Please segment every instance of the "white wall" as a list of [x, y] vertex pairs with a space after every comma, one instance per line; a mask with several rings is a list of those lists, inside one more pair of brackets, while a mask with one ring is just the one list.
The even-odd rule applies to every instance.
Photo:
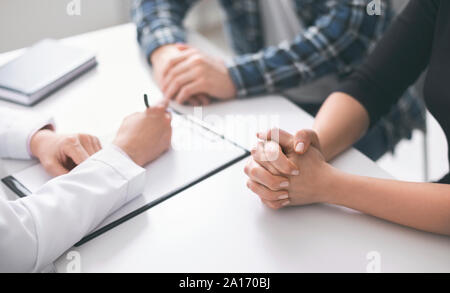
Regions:
[[[14, 49], [28, 46], [43, 38], [61, 38], [128, 22], [130, 18], [130, 4], [133, 0], [79, 0], [81, 4], [81, 16], [69, 16], [66, 11], [67, 5], [73, 0], [0, 0], [0, 53]], [[197, 29], [217, 25], [221, 19], [217, 9], [213, 6], [217, 5], [216, 1], [208, 0], [202, 0], [201, 4], [197, 5], [187, 21], [188, 25]]]
[[66, 7], [72, 0], [0, 0], [0, 52], [2, 52], [16, 48], [27, 46], [45, 37], [59, 38], [110, 26], [126, 22], [129, 18], [129, 0], [81, 0], [81, 16], [69, 16], [66, 12]]

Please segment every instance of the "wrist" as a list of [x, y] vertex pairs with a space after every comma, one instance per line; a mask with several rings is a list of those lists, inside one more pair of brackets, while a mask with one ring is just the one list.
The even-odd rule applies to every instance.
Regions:
[[179, 51], [175, 44], [168, 44], [166, 45], [160, 46], [159, 48], [155, 49], [151, 55], [149, 57], [151, 64], [154, 64], [161, 60], [165, 60], [167, 58], [164, 56], [169, 56], [167, 55], [172, 54]]
[[343, 172], [335, 168], [331, 165], [325, 162], [324, 161], [325, 166], [323, 172], [322, 171], [323, 177], [323, 184], [320, 184], [321, 187], [319, 193], [320, 202], [324, 203], [333, 204], [337, 204], [337, 190], [339, 190], [344, 181], [342, 180], [342, 176], [344, 176]]
[[122, 148], [117, 145], [113, 143], [112, 145], [111, 143], [111, 147], [115, 150], [120, 153], [125, 157], [134, 162], [134, 160], [129, 156], [127, 152], [125, 152]]
[[248, 93], [245, 87], [241, 78], [240, 77], [240, 73], [236, 65], [233, 63], [225, 61], [225, 65], [227, 72], [235, 91], [234, 98], [244, 98], [248, 96]]
[[233, 99], [237, 99], [236, 98], [238, 94], [238, 89], [236, 84], [232, 76], [231, 77], [231, 73], [228, 68], [225, 61], [223, 60], [219, 61], [222, 62], [222, 65], [225, 69], [227, 79], [227, 83], [229, 84], [230, 89], [230, 93], [228, 98], [229, 100]]
[[30, 140], [30, 146], [29, 144], [31, 154], [36, 158], [40, 158], [42, 152], [45, 148], [46, 142], [50, 139], [57, 135], [56, 134], [51, 128], [46, 127], [38, 131], [34, 134]]
[[113, 146], [118, 148], [119, 150], [136, 164], [140, 166], [143, 166], [142, 162], [138, 159], [136, 155], [133, 155], [136, 153], [126, 144], [122, 143], [118, 140], [117, 140], [113, 142]]

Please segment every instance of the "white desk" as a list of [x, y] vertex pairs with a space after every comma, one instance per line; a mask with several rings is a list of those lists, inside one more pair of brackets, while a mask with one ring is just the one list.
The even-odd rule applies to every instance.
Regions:
[[[78, 248], [70, 249], [80, 252], [82, 271], [87, 272], [315, 272], [364, 272], [368, 263], [366, 256], [369, 251], [378, 251], [381, 256], [381, 269], [385, 272], [450, 272], [450, 238], [417, 231], [390, 223], [343, 208], [325, 205], [290, 208], [275, 212], [262, 206], [257, 197], [246, 188], [242, 161], [108, 232]], [[99, 135], [116, 130], [125, 115], [143, 109], [142, 93], [146, 92], [156, 99], [161, 95], [150, 78], [150, 72], [136, 44], [135, 29], [130, 24], [66, 39], [67, 43], [96, 50], [99, 62], [99, 67], [36, 106], [32, 111], [53, 114], [61, 132], [87, 132]], [[206, 115], [212, 114], [222, 117], [232, 114], [249, 115], [277, 115], [280, 127], [292, 132], [312, 124], [311, 117], [281, 97], [262, 98], [214, 105], [203, 110]], [[334, 162], [336, 166], [349, 172], [380, 177], [390, 176], [357, 151], [351, 150]], [[247, 133], [254, 135], [253, 130], [263, 126], [250, 121], [241, 124], [242, 129], [251, 131], [234, 133], [232, 137], [244, 146], [252, 144]], [[198, 36], [192, 35], [191, 42], [210, 52], [220, 55], [220, 51]], [[58, 271], [65, 272], [68, 261], [64, 255], [55, 263]], [[17, 170], [30, 163], [10, 162], [6, 164], [10, 171]], [[15, 53], [0, 55], [0, 62], [12, 57]], [[20, 107], [1, 102], [0, 106]]]

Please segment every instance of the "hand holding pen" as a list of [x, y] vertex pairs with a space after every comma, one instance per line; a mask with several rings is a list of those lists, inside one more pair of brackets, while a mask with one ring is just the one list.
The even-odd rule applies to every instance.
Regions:
[[144, 97], [145, 102], [147, 107], [146, 111], [133, 114], [125, 118], [113, 143], [121, 148], [137, 165], [144, 166], [154, 160], [170, 147], [172, 131], [171, 124], [171, 115], [167, 111], [167, 104], [163, 103], [150, 107], [148, 102], [148, 98]]
[[[155, 107], [161, 108], [165, 108], [167, 112], [169, 105], [169, 101], [165, 99], [164, 99], [154, 106]], [[151, 108], [151, 107], [148, 100], [148, 95], [146, 94], [144, 94], [144, 102], [147, 109]]]

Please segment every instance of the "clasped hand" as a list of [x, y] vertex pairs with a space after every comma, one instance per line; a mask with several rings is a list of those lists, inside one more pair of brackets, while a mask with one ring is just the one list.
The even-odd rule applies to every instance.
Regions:
[[160, 48], [152, 54], [151, 60], [153, 67], [155, 79], [162, 91], [166, 100], [173, 100], [180, 104], [188, 103], [194, 106], [208, 105], [211, 97], [219, 99], [232, 99], [236, 94], [236, 90], [224, 61], [206, 54], [197, 49], [184, 44], [177, 44], [175, 45], [167, 45]]
[[273, 129], [265, 133], [259, 133], [258, 137], [260, 141], [251, 153], [252, 155], [245, 167], [244, 171], [249, 178], [247, 184], [248, 188], [258, 195], [264, 204], [273, 209], [279, 209], [287, 206], [304, 205], [327, 202], [327, 190], [332, 187], [329, 179], [333, 172], [333, 167], [327, 164], [321, 151], [319, 140], [315, 132], [311, 130], [304, 130], [300, 131], [294, 136], [282, 130], [277, 129]]

